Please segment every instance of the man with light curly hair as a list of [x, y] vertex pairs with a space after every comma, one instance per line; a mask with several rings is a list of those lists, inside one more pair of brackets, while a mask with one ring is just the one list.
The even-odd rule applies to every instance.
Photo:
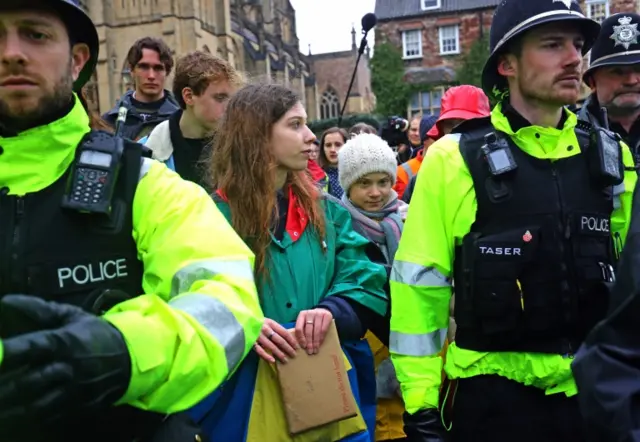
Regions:
[[209, 148], [219, 120], [225, 111], [229, 99], [243, 83], [243, 77], [224, 59], [202, 51], [194, 51], [183, 56], [177, 61], [173, 87], [173, 93], [181, 108], [167, 120], [156, 127], [147, 139], [140, 140], [153, 151], [153, 158], [164, 162], [185, 179], [195, 182], [208, 189], [207, 174], [202, 165], [209, 154]]

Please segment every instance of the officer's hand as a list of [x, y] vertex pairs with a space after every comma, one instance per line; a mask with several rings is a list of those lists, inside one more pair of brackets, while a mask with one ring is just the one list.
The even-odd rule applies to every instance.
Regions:
[[405, 412], [403, 416], [404, 422], [404, 431], [409, 442], [442, 442], [446, 441], [446, 432], [442, 424], [439, 411], [436, 409], [425, 409], [412, 414]]
[[0, 302], [0, 324], [16, 331], [21, 328], [16, 324], [21, 321], [31, 329], [39, 330], [3, 339], [3, 358], [0, 367], [0, 441], [11, 441], [35, 426], [45, 428], [60, 425], [69, 418], [80, 414], [91, 415], [111, 405], [122, 397], [128, 387], [131, 375], [131, 361], [125, 341], [119, 331], [105, 320], [87, 313], [77, 307], [44, 301], [36, 297], [17, 295], [6, 295]]

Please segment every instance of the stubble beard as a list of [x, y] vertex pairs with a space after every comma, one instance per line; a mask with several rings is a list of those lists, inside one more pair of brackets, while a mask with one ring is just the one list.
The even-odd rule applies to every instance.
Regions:
[[579, 90], [576, 91], [575, 95], [563, 94], [556, 93], [555, 85], [551, 84], [548, 88], [540, 88], [535, 86], [533, 82], [526, 78], [521, 78], [518, 83], [522, 95], [527, 101], [540, 103], [548, 107], [562, 107], [567, 105], [571, 105], [576, 103], [579, 97]]
[[52, 93], [44, 95], [40, 98], [35, 106], [22, 107], [17, 109], [10, 107], [8, 102], [0, 100], [0, 126], [10, 133], [11, 132], [19, 133], [23, 131], [40, 125], [44, 123], [49, 123], [48, 118], [59, 114], [64, 108], [68, 106], [73, 96], [73, 83], [72, 66], [70, 62], [65, 73], [54, 86]]
[[640, 110], [640, 99], [635, 103], [630, 103], [621, 106], [616, 104], [614, 99], [607, 103], [600, 105], [607, 109], [607, 113], [611, 116], [624, 118], [636, 113]]

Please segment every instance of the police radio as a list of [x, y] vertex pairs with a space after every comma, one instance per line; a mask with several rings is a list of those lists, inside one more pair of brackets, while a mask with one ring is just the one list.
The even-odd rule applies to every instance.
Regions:
[[121, 159], [124, 149], [124, 140], [120, 133], [126, 119], [127, 111], [126, 107], [120, 107], [115, 136], [105, 132], [91, 131], [79, 147], [77, 156], [72, 166], [72, 170], [62, 202], [62, 207], [86, 213], [93, 213], [111, 216], [112, 204], [112, 199], [121, 163]]
[[506, 174], [517, 169], [517, 164], [514, 158], [508, 143], [503, 137], [498, 137], [494, 131], [485, 135], [484, 138], [485, 144], [480, 148], [488, 164], [492, 176], [498, 176]]
[[622, 183], [624, 179], [624, 165], [622, 157], [622, 151], [620, 143], [621, 137], [616, 133], [612, 132], [609, 127], [607, 111], [605, 107], [601, 108], [603, 125], [592, 126], [591, 137], [591, 142], [588, 151], [588, 162], [591, 174], [605, 186], [614, 186]]

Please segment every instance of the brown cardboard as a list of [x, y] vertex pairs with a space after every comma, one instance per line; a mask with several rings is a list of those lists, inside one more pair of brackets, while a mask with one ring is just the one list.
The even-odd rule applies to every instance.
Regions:
[[289, 432], [293, 435], [331, 423], [357, 416], [358, 410], [346, 372], [344, 356], [333, 320], [324, 341], [317, 354], [308, 355], [304, 349], [299, 349], [295, 358], [289, 358], [289, 362], [285, 364], [277, 363], [278, 375]]

